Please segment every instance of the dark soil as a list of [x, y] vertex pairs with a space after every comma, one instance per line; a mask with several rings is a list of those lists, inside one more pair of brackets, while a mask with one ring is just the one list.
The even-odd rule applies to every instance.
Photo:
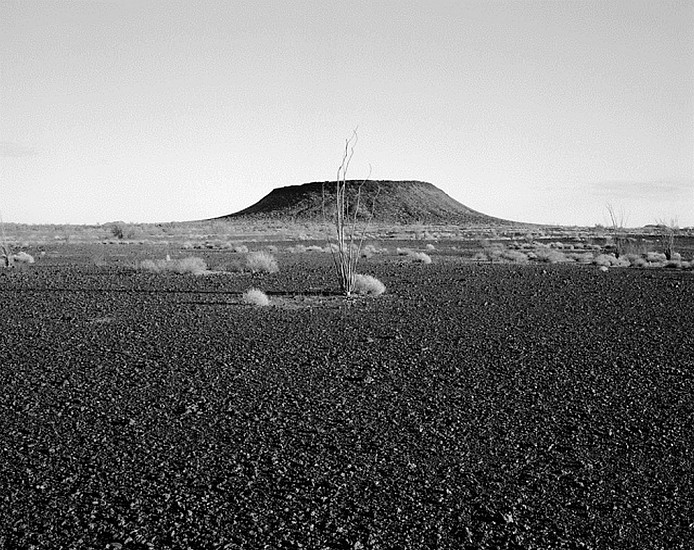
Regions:
[[[52, 266], [0, 272], [0, 293], [5, 312], [0, 321], [0, 548], [34, 549], [263, 549], [478, 549], [639, 549], [690, 548], [694, 535], [694, 316], [693, 272], [556, 266], [471, 265], [436, 259], [431, 266], [393, 260], [365, 260], [360, 270], [382, 279], [389, 291], [379, 298], [335, 298], [329, 256], [305, 254], [273, 276], [217, 275], [203, 277], [139, 273], [125, 267]], [[252, 285], [267, 291], [275, 306], [256, 308], [240, 303], [240, 293]]]

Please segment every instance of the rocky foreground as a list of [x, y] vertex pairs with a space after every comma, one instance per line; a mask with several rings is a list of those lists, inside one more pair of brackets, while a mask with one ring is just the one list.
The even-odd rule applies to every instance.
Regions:
[[[52, 266], [0, 272], [0, 293], [5, 310], [0, 321], [0, 548], [35, 549], [385, 549], [460, 548], [569, 549], [689, 548], [694, 536], [694, 276], [693, 272], [561, 266], [472, 265], [436, 260], [431, 266], [367, 260], [361, 269], [382, 279], [389, 291], [378, 298], [341, 299], [326, 293], [334, 287], [328, 256], [304, 256], [274, 275], [226, 274], [203, 276], [143, 273], [124, 267]], [[252, 285], [267, 291], [273, 305], [262, 308], [242, 304], [239, 294]]]

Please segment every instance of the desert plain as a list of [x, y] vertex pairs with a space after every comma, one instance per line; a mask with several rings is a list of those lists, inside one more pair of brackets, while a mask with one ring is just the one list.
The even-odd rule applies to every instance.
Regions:
[[[281, 233], [236, 226], [223, 236], [172, 227], [113, 229], [10, 227], [15, 245], [36, 261], [0, 271], [0, 291], [5, 312], [0, 318], [0, 547], [10, 549], [545, 549], [687, 549], [694, 540], [694, 271], [685, 263], [694, 257], [691, 236], [676, 242], [684, 263], [676, 267], [655, 262], [629, 267], [593, 262], [610, 239], [569, 233], [545, 236], [498, 232], [476, 235], [438, 228], [404, 228], [367, 236], [372, 248], [357, 269], [382, 281], [387, 291], [380, 296], [341, 296], [326, 243], [308, 226]], [[200, 257], [210, 269], [201, 275], [142, 269], [143, 259]], [[244, 269], [245, 253], [270, 250], [279, 265], [275, 274]], [[251, 287], [264, 291], [271, 302], [263, 308], [244, 302], [243, 293]], [[566, 258], [503, 253], [530, 249], [529, 243], [560, 252]]]

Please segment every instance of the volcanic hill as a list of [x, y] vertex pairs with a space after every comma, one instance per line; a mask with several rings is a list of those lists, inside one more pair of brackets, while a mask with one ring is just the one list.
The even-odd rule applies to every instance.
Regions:
[[[489, 216], [469, 208], [453, 199], [431, 183], [416, 181], [375, 181], [347, 180], [346, 185], [349, 204], [353, 207], [357, 205], [356, 196], [360, 189], [358, 217], [366, 219], [373, 213], [372, 222], [407, 224], [463, 224], [486, 225], [508, 225], [514, 222]], [[317, 221], [323, 219], [325, 205], [325, 216], [330, 217], [334, 214], [335, 180], [276, 188], [255, 204], [243, 210], [216, 219], [279, 219], [295, 221]]]

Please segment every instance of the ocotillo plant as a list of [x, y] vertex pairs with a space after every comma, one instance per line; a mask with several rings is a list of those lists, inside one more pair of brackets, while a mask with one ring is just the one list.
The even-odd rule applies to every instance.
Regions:
[[[348, 193], [348, 185], [347, 174], [357, 141], [356, 129], [350, 138], [346, 140], [342, 161], [337, 171], [335, 186], [335, 209], [334, 226], [335, 234], [334, 241], [329, 232], [327, 238], [341, 290], [345, 295], [350, 296], [354, 289], [357, 268], [366, 231], [372, 219], [375, 205], [375, 197], [367, 219], [360, 228], [358, 218], [361, 206], [361, 195], [362, 187], [368, 178], [359, 183], [355, 193]], [[325, 187], [323, 187], [323, 217], [326, 222], [325, 199]]]

